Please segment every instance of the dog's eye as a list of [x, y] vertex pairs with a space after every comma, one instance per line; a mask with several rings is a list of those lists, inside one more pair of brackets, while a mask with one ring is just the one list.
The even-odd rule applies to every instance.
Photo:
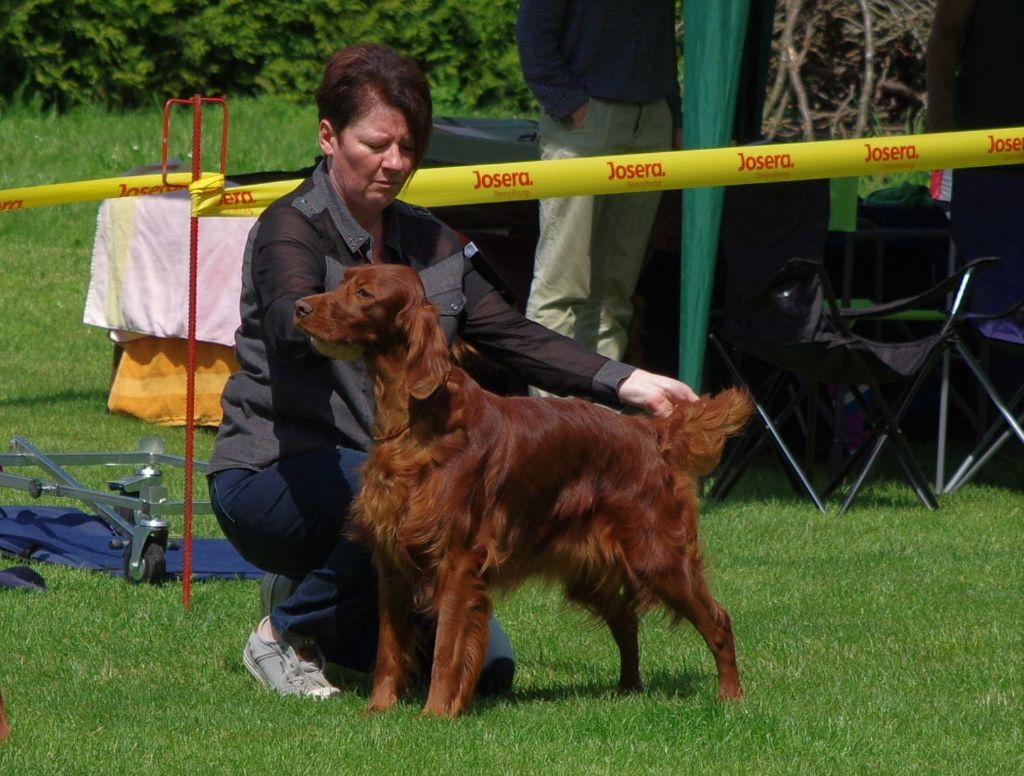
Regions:
[[373, 299], [372, 294], [364, 288], [357, 288], [355, 294], [359, 297], [365, 299]]

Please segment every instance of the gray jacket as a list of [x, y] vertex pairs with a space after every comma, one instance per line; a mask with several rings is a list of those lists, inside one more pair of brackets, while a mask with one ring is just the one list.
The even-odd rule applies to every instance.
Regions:
[[338, 287], [346, 267], [367, 262], [372, 249], [377, 260], [410, 264], [419, 271], [430, 299], [438, 308], [450, 342], [457, 333], [486, 355], [532, 383], [555, 393], [581, 395], [616, 406], [618, 386], [634, 369], [594, 353], [566, 338], [522, 317], [496, 289], [484, 259], [428, 211], [396, 201], [386, 212], [385, 246], [372, 246], [369, 235], [354, 221], [330, 183], [323, 164], [293, 192], [277, 201], [264, 212], [249, 235], [242, 268], [241, 324], [236, 333], [236, 354], [240, 367], [229, 379], [222, 397], [223, 417], [209, 465], [209, 473], [232, 468], [262, 469], [279, 460], [315, 450], [345, 447], [366, 451], [372, 443], [373, 397], [364, 362], [333, 361], [316, 353], [293, 322], [294, 303], [298, 298]]

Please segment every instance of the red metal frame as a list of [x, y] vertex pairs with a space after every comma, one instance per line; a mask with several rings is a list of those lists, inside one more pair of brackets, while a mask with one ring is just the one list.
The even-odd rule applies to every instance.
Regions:
[[203, 103], [215, 103], [223, 106], [223, 121], [221, 141], [220, 173], [226, 176], [229, 118], [226, 98], [217, 97], [206, 97], [197, 94], [190, 98], [172, 98], [166, 101], [163, 114], [162, 149], [161, 169], [164, 185], [168, 185], [167, 176], [168, 148], [171, 112], [173, 105], [191, 105], [193, 110], [193, 140], [192, 181], [198, 180], [201, 174], [201, 143], [202, 109]]

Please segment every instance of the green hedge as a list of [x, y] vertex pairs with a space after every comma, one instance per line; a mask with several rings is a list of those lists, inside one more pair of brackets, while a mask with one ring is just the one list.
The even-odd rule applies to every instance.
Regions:
[[98, 103], [112, 108], [135, 107], [199, 93], [210, 95], [270, 94], [308, 101], [328, 52], [358, 40], [387, 43], [418, 61], [429, 77], [438, 106], [443, 110], [467, 114], [531, 115], [537, 108], [523, 81], [513, 36], [517, 0], [463, 0], [457, 3], [434, 0], [262, 0], [256, 3], [236, 0], [20, 0], [9, 14], [0, 14], [0, 100], [34, 102], [61, 110], [80, 103]]

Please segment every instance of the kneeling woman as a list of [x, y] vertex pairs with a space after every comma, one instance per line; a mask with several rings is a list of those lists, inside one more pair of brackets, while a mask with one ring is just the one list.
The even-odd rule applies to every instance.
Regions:
[[[457, 334], [534, 385], [560, 395], [582, 395], [613, 406], [633, 405], [658, 414], [670, 411], [669, 395], [683, 401], [696, 398], [688, 385], [604, 358], [518, 314], [488, 280], [487, 266], [474, 248], [425, 210], [397, 201], [398, 193], [423, 159], [433, 122], [428, 82], [413, 63], [381, 45], [360, 44], [335, 52], [328, 61], [316, 97], [319, 114], [318, 136], [325, 158], [306, 181], [263, 212], [250, 235], [243, 262], [242, 321], [235, 340], [240, 369], [230, 378], [223, 395], [224, 415], [208, 470], [211, 500], [223, 532], [246, 559], [266, 571], [263, 618], [248, 639], [242, 657], [247, 668], [262, 685], [285, 694], [330, 698], [339, 692], [323, 675], [325, 660], [360, 672], [373, 669], [377, 637], [376, 577], [367, 549], [344, 537], [347, 507], [360, 486], [360, 468], [372, 443], [372, 392], [363, 363], [333, 360], [318, 352], [293, 323], [295, 301], [337, 287], [347, 267], [374, 262], [404, 262], [420, 272], [430, 299], [439, 307], [449, 339]], [[510, 686], [515, 665], [508, 640], [492, 617], [488, 659], [478, 690], [502, 691]]]

